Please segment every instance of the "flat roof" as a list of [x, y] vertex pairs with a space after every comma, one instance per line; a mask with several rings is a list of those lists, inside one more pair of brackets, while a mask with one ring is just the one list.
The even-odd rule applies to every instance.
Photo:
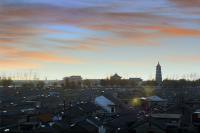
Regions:
[[159, 118], [168, 119], [180, 119], [181, 118], [181, 114], [152, 114], [151, 116], [155, 118]]

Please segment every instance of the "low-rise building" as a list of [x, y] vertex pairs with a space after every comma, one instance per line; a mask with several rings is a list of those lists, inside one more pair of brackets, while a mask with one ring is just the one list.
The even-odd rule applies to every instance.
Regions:
[[99, 96], [95, 98], [95, 104], [99, 106], [107, 112], [110, 113], [115, 113], [115, 107], [116, 105], [110, 100], [103, 96]]

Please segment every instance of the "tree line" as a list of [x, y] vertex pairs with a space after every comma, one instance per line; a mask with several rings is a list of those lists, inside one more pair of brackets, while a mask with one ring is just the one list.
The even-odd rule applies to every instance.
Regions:
[[[21, 83], [21, 87], [26, 88], [32, 88], [36, 87], [39, 88], [43, 88], [45, 85], [44, 81], [38, 81], [34, 82], [34, 83], [30, 81], [26, 81], [26, 82]], [[1, 78], [0, 81], [0, 86], [5, 87], [3, 88], [8, 88], [10, 86], [15, 87], [16, 85], [16, 83], [10, 78]]]
[[114, 80], [110, 79], [103, 79], [100, 81], [100, 85], [104, 87], [136, 87], [137, 85], [136, 81], [127, 79]]
[[87, 80], [77, 81], [78, 82], [72, 81], [64, 80], [64, 84], [63, 82], [62, 86], [67, 89], [69, 88], [72, 89], [81, 88], [96, 87], [133, 87], [137, 86], [137, 83], [135, 81], [126, 79], [115, 80], [109, 79], [102, 79], [99, 81], [93, 81], [86, 79]]
[[[166, 79], [162, 81], [162, 87], [167, 88], [169, 87], [174, 88], [190, 87], [200, 87], [200, 79], [196, 80], [190, 80], [182, 79], [176, 80]], [[158, 85], [156, 81], [154, 80], [146, 80], [148, 81], [144, 81], [143, 84], [143, 85], [148, 86], [154, 86]]]
[[7, 87], [12, 85], [13, 83], [12, 79], [10, 78], [1, 78], [0, 81], [0, 86]]
[[[91, 87], [134, 87], [138, 86], [138, 82], [134, 81], [135, 80], [122, 79], [118, 80], [108, 79], [101, 79], [100, 81], [96, 82], [87, 79], [85, 80], [84, 80], [76, 82], [70, 82], [67, 80], [64, 81], [61, 85], [62, 88], [69, 89], [76, 89], [86, 87], [84, 88]], [[200, 87], [200, 79], [196, 80], [185, 80], [187, 79], [174, 80], [166, 79], [162, 81], [162, 87], [165, 88], [171, 87], [172, 88], [192, 87]], [[29, 81], [25, 81], [27, 82], [21, 83], [21, 87], [28, 88], [44, 88], [45, 86], [45, 82], [43, 81], [33, 81], [35, 82]], [[0, 80], [0, 86], [5, 87], [14, 86], [14, 87], [16, 86], [14, 81], [10, 78], [3, 78], [1, 79]], [[146, 80], [148, 81], [143, 81], [141, 85], [144, 86], [154, 86], [158, 85], [155, 80]], [[56, 88], [58, 85], [58, 83], [56, 82], [52, 84], [52, 87]]]

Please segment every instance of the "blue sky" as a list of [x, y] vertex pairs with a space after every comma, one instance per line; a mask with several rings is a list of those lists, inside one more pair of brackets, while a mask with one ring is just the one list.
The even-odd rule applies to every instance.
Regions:
[[150, 79], [154, 77], [155, 73], [155, 66], [159, 60], [163, 68], [163, 72], [164, 78], [170, 78], [175, 76], [180, 79], [184, 75], [194, 73], [199, 74], [200, 58], [199, 50], [200, 46], [200, 8], [200, 4], [199, 0], [125, 0], [78, 0], [74, 1], [68, 0], [13, 0], [1, 0], [0, 5], [0, 70], [2, 74], [11, 75], [28, 72], [31, 70], [37, 73], [42, 78], [47, 77], [50, 79], [60, 79], [65, 76], [76, 75], [81, 75], [85, 78], [104, 78], [118, 72], [123, 78], [134, 77], [141, 77], [145, 79]]

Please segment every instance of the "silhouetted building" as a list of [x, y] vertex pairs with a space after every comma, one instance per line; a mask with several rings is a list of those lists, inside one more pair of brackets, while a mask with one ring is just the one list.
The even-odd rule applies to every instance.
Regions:
[[72, 83], [77, 86], [81, 86], [82, 84], [82, 77], [80, 76], [72, 76], [68, 77], [64, 77], [63, 80], [64, 85], [66, 85], [66, 83]]
[[120, 76], [116, 73], [117, 74], [115, 74], [109, 78], [112, 80], [121, 80], [122, 77]]
[[156, 83], [160, 86], [162, 83], [162, 77], [161, 64], [160, 66], [159, 61], [156, 67]]

